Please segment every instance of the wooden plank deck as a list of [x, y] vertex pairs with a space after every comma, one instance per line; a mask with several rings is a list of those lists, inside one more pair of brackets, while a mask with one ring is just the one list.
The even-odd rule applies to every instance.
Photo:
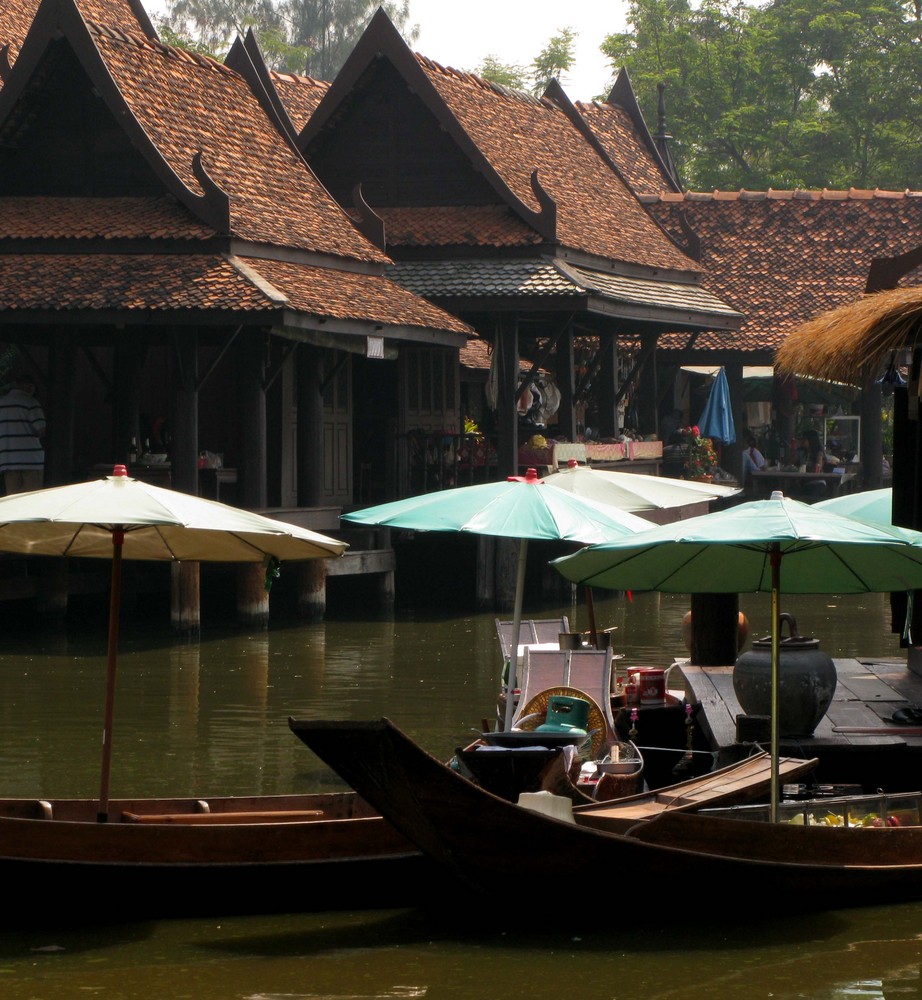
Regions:
[[[922, 727], [902, 726], [892, 723], [892, 715], [897, 709], [922, 705], [922, 678], [907, 667], [905, 658], [835, 658], [838, 682], [833, 702], [811, 737], [781, 738], [779, 750], [782, 755], [818, 757], [817, 780], [824, 783], [853, 782], [868, 786], [868, 790], [904, 791], [917, 789], [922, 781]], [[732, 681], [733, 666], [698, 666], [684, 659], [673, 662], [674, 672], [684, 680], [686, 700], [699, 707], [695, 718], [712, 751], [716, 753], [717, 766], [724, 766], [749, 753], [752, 745], [738, 740], [747, 730], [738, 730], [736, 717], [745, 715], [734, 693]], [[876, 730], [867, 734], [842, 731], [856, 728]], [[768, 738], [759, 743], [768, 749]]]

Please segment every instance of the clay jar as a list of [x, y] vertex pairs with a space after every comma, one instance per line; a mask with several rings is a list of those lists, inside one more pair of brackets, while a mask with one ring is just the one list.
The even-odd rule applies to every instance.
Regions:
[[[782, 738], [811, 736], [833, 700], [837, 684], [836, 670], [832, 658], [819, 649], [819, 639], [800, 636], [794, 616], [781, 613], [779, 628], [779, 731]], [[737, 658], [732, 677], [734, 690], [741, 706], [748, 715], [771, 715], [771, 636], [753, 641], [751, 649]], [[784, 636], [785, 623], [789, 629], [789, 636]]]

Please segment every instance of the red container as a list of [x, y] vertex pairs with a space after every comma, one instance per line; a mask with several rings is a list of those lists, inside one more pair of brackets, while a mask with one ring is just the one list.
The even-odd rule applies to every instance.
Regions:
[[666, 693], [665, 676], [665, 670], [658, 668], [645, 668], [636, 672], [640, 704], [661, 704], [665, 702]]

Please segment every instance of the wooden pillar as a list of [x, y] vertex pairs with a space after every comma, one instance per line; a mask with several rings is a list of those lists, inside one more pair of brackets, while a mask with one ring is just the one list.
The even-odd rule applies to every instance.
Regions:
[[[173, 429], [170, 447], [171, 477], [173, 489], [192, 495], [198, 495], [198, 340], [196, 330], [184, 329], [173, 334], [171, 424]], [[200, 634], [201, 618], [200, 567], [196, 561], [171, 565], [171, 624], [174, 631], [191, 637]]]
[[170, 447], [171, 476], [172, 488], [193, 495], [198, 495], [198, 417], [197, 332], [185, 329], [174, 337], [172, 395], [172, 439]]
[[48, 385], [43, 402], [46, 415], [47, 427], [45, 444], [46, 456], [44, 479], [44, 486], [58, 486], [73, 482], [81, 471], [74, 468], [75, 445], [74, 438], [76, 423], [76, 382], [73, 376], [76, 368], [76, 349], [70, 333], [62, 333], [56, 337], [49, 353]]
[[[143, 367], [146, 347], [136, 336], [117, 343], [114, 353], [114, 450], [113, 460], [127, 464], [132, 438], [139, 447], [139, 453], [142, 446], [140, 427], [140, 403]], [[174, 419], [173, 426], [178, 426]]]
[[557, 424], [556, 433], [570, 441], [576, 441], [578, 434], [575, 400], [575, 368], [572, 324], [568, 323], [566, 328], [558, 339], [556, 347], [556, 383], [561, 395], [560, 405], [557, 414]]
[[637, 390], [633, 396], [638, 419], [638, 427], [634, 429], [645, 435], [655, 433], [658, 426], [657, 408], [659, 396], [657, 384], [656, 356], [655, 345], [658, 338], [658, 333], [644, 333], [642, 337], [643, 351], [647, 355], [639, 373]]
[[238, 376], [238, 400], [241, 418], [241, 467], [238, 473], [238, 496], [242, 506], [252, 509], [264, 508], [268, 505], [266, 444], [267, 422], [265, 384], [266, 351], [263, 331], [252, 331], [241, 340], [238, 356], [239, 365]]
[[36, 601], [36, 609], [42, 623], [42, 628], [60, 628], [64, 626], [68, 607], [69, 587], [69, 559], [63, 558], [50, 558], [42, 561]]
[[320, 506], [322, 497], [324, 459], [323, 448], [323, 408], [324, 350], [313, 345], [301, 344], [298, 348], [296, 359], [297, 373], [297, 492], [298, 506]]
[[201, 615], [200, 582], [200, 564], [196, 562], [175, 562], [170, 564], [171, 574], [171, 625], [174, 631], [189, 638], [196, 638], [200, 635]]
[[[241, 341], [238, 357], [239, 366], [238, 373], [239, 401], [241, 413], [241, 469], [239, 473], [238, 497], [241, 506], [251, 509], [265, 508], [267, 504], [267, 473], [266, 440], [267, 424], [265, 382], [266, 356], [263, 331], [252, 331]], [[267, 627], [269, 618], [269, 593], [265, 588], [265, 566], [261, 564], [240, 564], [237, 573], [237, 615], [239, 623], [252, 627]]]
[[518, 419], [515, 404], [519, 369], [518, 328], [517, 315], [500, 315], [496, 323], [494, 349], [500, 352], [496, 423], [497, 431], [497, 475], [501, 479], [518, 472]]
[[860, 438], [861, 484], [864, 489], [880, 489], [883, 482], [882, 462], [883, 450], [882, 412], [882, 390], [880, 384], [872, 383], [862, 390], [860, 404]]
[[298, 609], [300, 617], [309, 620], [318, 621], [324, 618], [326, 607], [326, 587], [327, 563], [325, 559], [315, 559], [300, 563], [298, 571]]
[[746, 445], [745, 432], [743, 389], [743, 364], [737, 360], [724, 365], [728, 384], [731, 410], [737, 440], [733, 444], [723, 445], [720, 466], [739, 481], [742, 474], [742, 455]]
[[739, 627], [739, 597], [737, 593], [691, 594], [691, 630], [690, 659], [693, 664], [708, 666], [725, 666], [734, 664], [737, 659]]
[[613, 334], [601, 334], [601, 340], [599, 366], [595, 383], [598, 405], [599, 437], [615, 437], [621, 433], [618, 425], [616, 400], [619, 384], [617, 337]]
[[794, 453], [790, 445], [798, 430], [795, 424], [796, 403], [795, 398], [795, 381], [793, 376], [784, 376], [774, 375], [772, 385], [772, 411], [775, 430], [780, 446], [780, 463], [785, 464], [792, 464], [794, 460]]
[[477, 607], [481, 609], [494, 607], [496, 598], [495, 573], [495, 556], [496, 538], [491, 536], [478, 536], [477, 543], [477, 556], [476, 591], [475, 598]]

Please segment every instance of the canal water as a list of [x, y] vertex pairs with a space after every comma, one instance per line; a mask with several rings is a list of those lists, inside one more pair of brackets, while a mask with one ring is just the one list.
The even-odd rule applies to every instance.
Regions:
[[[618, 870], [598, 872], [593, 884], [521, 884], [511, 857], [508, 883], [484, 900], [480, 919], [457, 920], [449, 909], [435, 917], [412, 910], [298, 913], [299, 887], [293, 884], [288, 915], [136, 923], [125, 919], [132, 903], [112, 893], [112, 925], [64, 929], [54, 927], [0, 931], [0, 996], [5, 1000], [105, 1000], [333, 998], [566, 998], [597, 1000], [817, 998], [922, 996], [922, 904], [838, 911], [815, 916], [761, 921], [759, 901], [743, 886], [698, 885], [694, 879], [649, 885], [668, 917], [662, 928], [634, 926], [631, 898], [619, 892]], [[354, 603], [340, 595], [323, 624], [274, 621], [268, 630], [246, 633], [231, 627], [205, 628], [198, 642], [178, 642], [166, 626], [134, 615], [122, 625], [113, 747], [112, 795], [277, 793], [341, 787], [339, 781], [288, 731], [287, 718], [389, 718], [438, 756], [446, 756], [493, 714], [501, 663], [493, 613], [400, 610], [381, 617], [359, 589]], [[97, 795], [106, 639], [104, 616], [87, 613], [59, 634], [6, 627], [0, 639], [0, 796], [90, 796]], [[614, 646], [632, 666], [665, 666], [684, 653], [681, 624], [690, 600], [677, 595], [596, 595], [594, 605], [599, 628], [614, 628]], [[887, 595], [799, 597], [782, 607], [833, 656], [902, 654], [890, 631]], [[574, 602], [525, 608], [534, 617], [568, 616], [573, 630], [589, 627], [580, 594]], [[769, 596], [740, 595], [755, 639], [769, 632]], [[698, 897], [725, 893], [727, 921], [703, 926], [695, 911]], [[18, 893], [42, 894], [54, 913], [55, 885], [4, 885], [6, 906], [15, 908]], [[580, 903], [589, 894], [610, 897], [608, 918], [590, 923]], [[519, 927], [516, 914], [546, 912], [544, 929]]]

